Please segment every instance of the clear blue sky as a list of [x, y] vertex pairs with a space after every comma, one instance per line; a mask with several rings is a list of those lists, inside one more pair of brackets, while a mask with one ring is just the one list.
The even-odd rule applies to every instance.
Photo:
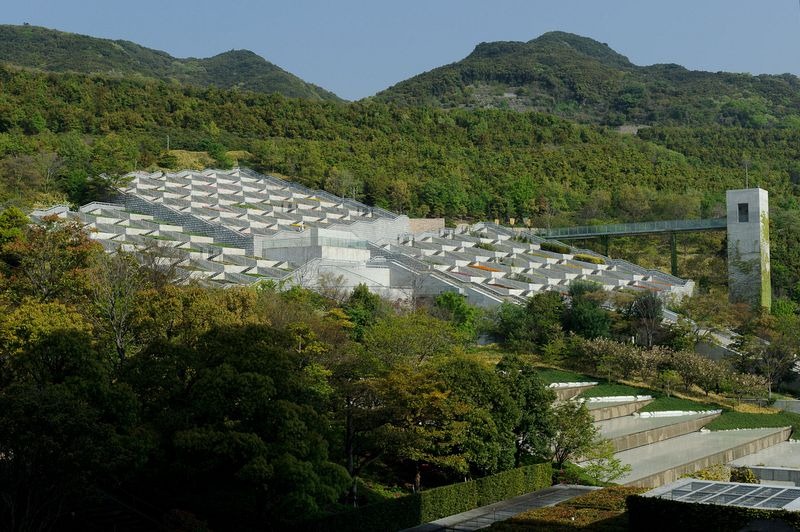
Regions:
[[796, 0], [516, 0], [287, 0], [225, 0], [3, 0], [0, 22], [14, 24], [28, 23], [100, 37], [129, 40], [182, 57], [206, 57], [231, 49], [249, 49], [293, 73], [349, 99], [363, 98], [413, 75], [466, 57], [478, 42], [502, 40], [528, 41], [549, 30], [568, 31], [603, 41], [638, 64], [677, 63], [693, 69], [762, 73], [800, 73], [800, 2]]

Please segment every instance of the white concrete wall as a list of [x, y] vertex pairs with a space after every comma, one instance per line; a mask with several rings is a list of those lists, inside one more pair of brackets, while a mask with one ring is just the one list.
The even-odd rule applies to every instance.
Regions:
[[[771, 302], [768, 192], [762, 189], [739, 189], [726, 192], [727, 213], [728, 265], [730, 299], [734, 302], [747, 302], [769, 308]], [[748, 222], [739, 222], [739, 204], [748, 205]]]

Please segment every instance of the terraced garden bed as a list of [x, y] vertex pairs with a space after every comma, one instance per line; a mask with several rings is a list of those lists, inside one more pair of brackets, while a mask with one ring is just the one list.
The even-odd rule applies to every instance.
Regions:
[[648, 489], [615, 486], [597, 490], [551, 507], [541, 508], [525, 512], [505, 521], [494, 524], [489, 530], [496, 532], [537, 531], [551, 531], [556, 532], [582, 530], [588, 530], [608, 532], [625, 531], [629, 530], [625, 501], [627, 496], [646, 492]]
[[724, 430], [777, 427], [792, 426], [795, 433], [800, 429], [800, 414], [789, 412], [765, 413], [753, 413], [730, 411], [724, 411], [721, 415], [712, 421], [706, 428], [713, 431]]

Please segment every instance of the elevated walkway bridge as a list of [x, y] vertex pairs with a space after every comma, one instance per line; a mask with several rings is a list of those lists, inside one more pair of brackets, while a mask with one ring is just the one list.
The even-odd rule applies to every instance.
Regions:
[[598, 225], [537, 229], [535, 233], [544, 238], [562, 240], [617, 236], [624, 236], [684, 232], [690, 232], [714, 230], [725, 230], [727, 226], [727, 218], [722, 218], [687, 220], [674, 220]]
[[669, 234], [671, 250], [671, 272], [673, 276], [678, 276], [676, 234], [680, 232], [716, 231], [727, 229], [727, 218], [722, 218], [687, 220], [673, 220], [581, 226], [539, 229], [532, 231], [539, 237], [550, 240], [571, 240], [595, 238], [600, 238], [605, 246], [605, 255], [609, 257], [609, 242], [611, 237], [618, 236], [638, 236], [658, 234]]

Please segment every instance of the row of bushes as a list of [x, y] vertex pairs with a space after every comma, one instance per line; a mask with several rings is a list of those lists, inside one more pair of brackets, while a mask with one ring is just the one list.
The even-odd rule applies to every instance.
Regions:
[[303, 524], [300, 528], [304, 530], [325, 531], [376, 530], [398, 530], [411, 527], [523, 494], [542, 489], [551, 485], [552, 467], [550, 463], [541, 463], [510, 470], [476, 480], [430, 489], [411, 495], [366, 506], [350, 511], [325, 517]]
[[585, 340], [576, 338], [569, 355], [564, 361], [565, 365], [572, 369], [604, 377], [609, 380], [626, 380], [635, 379], [662, 390], [668, 395], [679, 387], [690, 391], [695, 385], [707, 394], [711, 392], [724, 393], [738, 400], [747, 396], [758, 397], [767, 391], [766, 380], [760, 376], [738, 372], [689, 350], [674, 351], [666, 347], [656, 346], [646, 349], [630, 344], [618, 342], [604, 338]]
[[600, 257], [595, 256], [586, 254], [577, 254], [573, 256], [575, 260], [589, 263], [594, 264], [605, 264], [605, 260]]
[[[631, 495], [626, 500], [630, 530], [679, 530], [686, 532], [716, 530], [742, 530], [755, 521], [769, 521], [770, 530], [796, 529], [800, 528], [800, 513], [783, 510], [770, 510], [710, 504], [691, 503], [637, 495]], [[766, 528], [751, 528], [762, 530]]]
[[566, 254], [570, 253], [571, 249], [570, 247], [566, 245], [553, 242], [542, 242], [540, 245], [540, 249], [546, 251], [562, 254]]

